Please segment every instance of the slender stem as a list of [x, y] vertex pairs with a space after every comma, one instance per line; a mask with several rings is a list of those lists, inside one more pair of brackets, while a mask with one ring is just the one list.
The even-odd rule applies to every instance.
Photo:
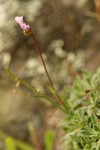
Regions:
[[42, 150], [42, 148], [39, 137], [38, 136], [37, 132], [35, 128], [31, 122], [30, 123], [29, 121], [28, 126], [32, 140], [32, 141], [35, 146], [37, 150]]
[[48, 73], [45, 63], [43, 58], [39, 47], [32, 33], [32, 36], [31, 36], [34, 43], [37, 49], [38, 53], [40, 57], [44, 68], [47, 76], [49, 80], [50, 84], [54, 90], [54, 87], [51, 79]]
[[35, 39], [33, 34], [32, 33], [31, 37], [34, 43], [38, 53], [41, 59], [43, 66], [45, 70], [45, 72], [49, 81], [51, 86], [55, 92], [55, 95], [58, 100], [59, 103], [64, 106], [65, 109], [68, 114], [67, 106], [66, 108], [66, 106], [62, 100], [54, 87], [53, 83], [50, 77], [45, 64], [44, 60], [42, 56], [41, 51], [38, 45], [38, 44]]

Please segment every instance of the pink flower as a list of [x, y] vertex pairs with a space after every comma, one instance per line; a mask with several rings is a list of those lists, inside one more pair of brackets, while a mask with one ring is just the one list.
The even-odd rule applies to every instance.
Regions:
[[19, 16], [15, 17], [16, 24], [17, 22], [24, 31], [28, 31], [30, 28], [30, 26], [25, 23], [24, 24], [23, 17], [24, 16]]

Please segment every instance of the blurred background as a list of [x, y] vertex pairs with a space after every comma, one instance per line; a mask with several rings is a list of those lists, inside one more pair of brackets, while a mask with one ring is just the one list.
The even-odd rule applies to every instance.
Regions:
[[[72, 83], [72, 80], [76, 78], [76, 76], [82, 73], [86, 68], [94, 72], [96, 71], [100, 64], [100, 0], [12, 0], [7, 1], [5, 0], [0, 0], [0, 130], [4, 133], [11, 136], [23, 141], [27, 142], [33, 145], [33, 146], [37, 146], [37, 144], [33, 142], [29, 129], [28, 123], [31, 123], [39, 137], [42, 149], [43, 150], [44, 144], [44, 139], [45, 133], [49, 130], [53, 130], [56, 136], [54, 144], [54, 150], [62, 150], [62, 137], [64, 133], [59, 129], [60, 123], [64, 115], [56, 108], [52, 106], [49, 102], [40, 100], [23, 95], [22, 90], [26, 90], [23, 85], [21, 88], [17, 88], [14, 82], [7, 76], [3, 70], [3, 67], [9, 67], [14, 74], [25, 80], [32, 85], [42, 92], [49, 94], [45, 86], [48, 82], [43, 68], [41, 62], [38, 57], [35, 47], [31, 39], [23, 34], [21, 29], [15, 21], [15, 16], [24, 16], [24, 20], [32, 27], [34, 35], [40, 47], [49, 72], [52, 79], [57, 90], [61, 93], [67, 85]], [[4, 150], [4, 145], [2, 140], [2, 136], [0, 134], [0, 148]]]

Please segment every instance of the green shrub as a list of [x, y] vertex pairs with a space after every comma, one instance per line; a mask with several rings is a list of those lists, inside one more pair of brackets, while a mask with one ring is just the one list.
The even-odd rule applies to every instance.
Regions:
[[67, 89], [67, 95], [68, 99], [64, 101], [66, 102], [69, 110], [69, 114], [67, 115], [66, 116], [62, 125], [63, 128], [66, 134], [65, 137], [66, 141], [65, 144], [66, 150], [100, 150], [100, 69], [94, 74], [87, 72], [82, 75], [82, 77], [78, 77], [74, 82], [72, 87], [69, 89]]

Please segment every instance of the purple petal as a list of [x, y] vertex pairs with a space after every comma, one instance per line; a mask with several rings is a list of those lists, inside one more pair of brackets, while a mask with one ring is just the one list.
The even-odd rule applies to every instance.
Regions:
[[30, 26], [25, 23], [21, 24], [20, 23], [20, 27], [24, 30], [26, 30], [30, 29]]
[[24, 23], [23, 20], [23, 16], [19, 17], [18, 15], [16, 18], [15, 16], [15, 21], [19, 24], [23, 24]]

